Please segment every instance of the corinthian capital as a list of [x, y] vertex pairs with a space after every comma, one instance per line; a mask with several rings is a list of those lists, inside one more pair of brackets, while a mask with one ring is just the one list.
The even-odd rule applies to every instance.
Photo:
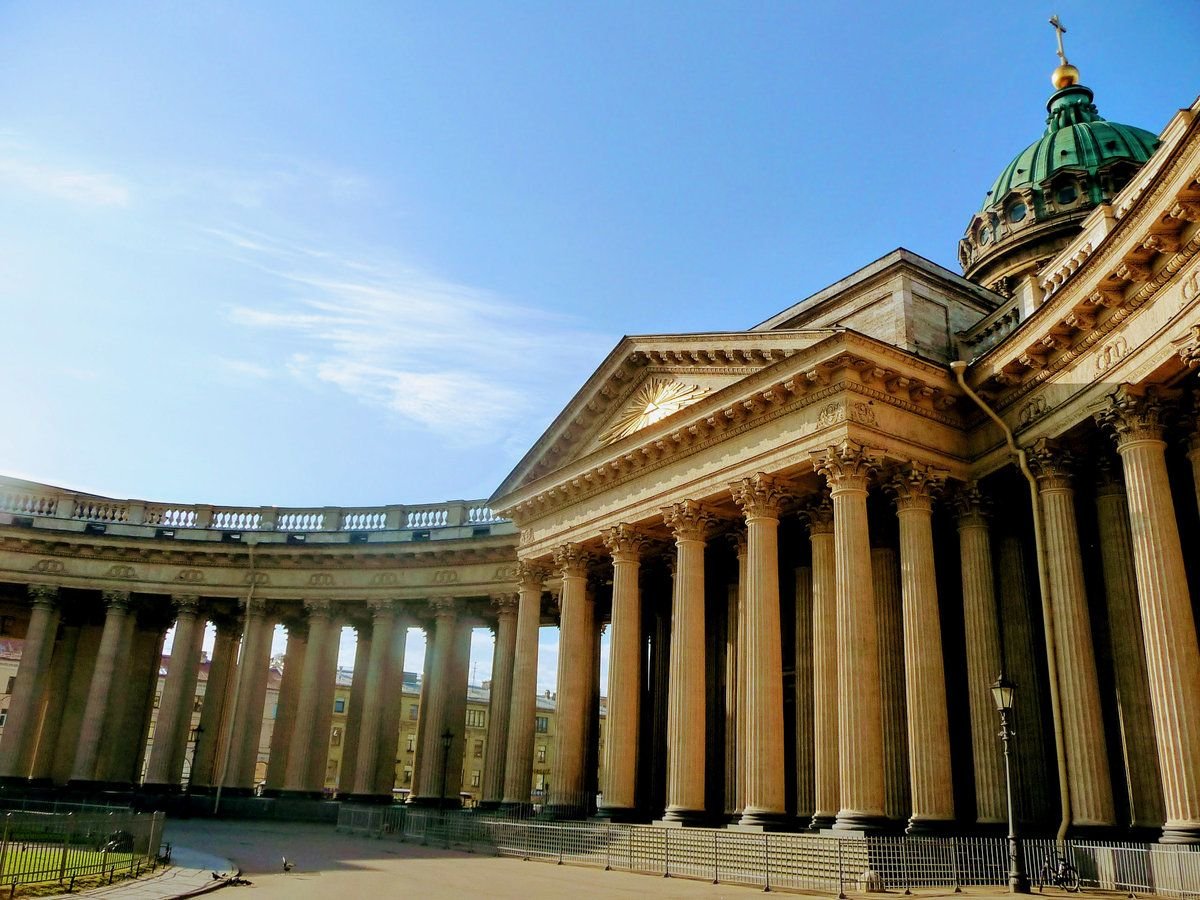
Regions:
[[314, 600], [304, 600], [303, 605], [310, 619], [315, 618], [331, 618], [333, 610], [332, 601], [325, 599], [316, 599]]
[[1189, 368], [1195, 368], [1200, 367], [1200, 324], [1192, 325], [1186, 334], [1173, 342], [1177, 349], [1178, 355], [1182, 363]]
[[886, 487], [895, 502], [897, 510], [901, 512], [912, 509], [931, 510], [934, 497], [941, 493], [948, 473], [944, 470], [913, 461], [905, 466], [891, 478]]
[[639, 557], [643, 548], [647, 542], [646, 536], [628, 524], [619, 524], [613, 527], [602, 530], [601, 537], [615, 561], [636, 561]]
[[543, 583], [549, 574], [546, 567], [530, 560], [519, 560], [517, 564], [517, 581], [519, 586], [540, 591]]
[[1095, 415], [1097, 423], [1112, 434], [1118, 449], [1139, 441], [1162, 441], [1166, 420], [1173, 411], [1181, 392], [1154, 386], [1137, 387], [1130, 385], [1124, 385], [1108, 397], [1108, 406]]
[[511, 616], [516, 615], [518, 610], [519, 596], [515, 593], [498, 593], [490, 595], [490, 602], [499, 617]]
[[450, 597], [435, 597], [428, 600], [428, 605], [430, 612], [438, 622], [445, 620], [453, 622], [457, 617], [458, 613], [458, 607], [454, 598]]
[[731, 484], [730, 489], [734, 500], [743, 511], [746, 518], [778, 518], [781, 510], [788, 497], [784, 489], [783, 480], [764, 473], [758, 473], [750, 477], [741, 479]]
[[958, 520], [958, 527], [986, 526], [992, 511], [992, 499], [985, 494], [977, 481], [973, 480], [960, 486], [954, 493], [952, 500], [952, 505]]
[[118, 610], [123, 612], [129, 610], [131, 603], [131, 595], [129, 591], [102, 591], [101, 598], [106, 607], [110, 610]]
[[839, 444], [811, 454], [815, 470], [826, 478], [832, 492], [837, 493], [844, 490], [866, 490], [869, 480], [877, 470], [882, 457], [882, 452], [866, 448], [854, 441], [846, 440]]
[[684, 500], [662, 510], [665, 523], [672, 531], [677, 541], [690, 540], [705, 541], [712, 528], [712, 516], [702, 504], [693, 500]]
[[1027, 453], [1029, 465], [1037, 479], [1040, 490], [1070, 489], [1075, 460], [1072, 454], [1049, 439], [1043, 438], [1035, 442]]
[[590, 554], [578, 543], [566, 543], [555, 550], [553, 554], [554, 562], [563, 577], [586, 577], [587, 567], [591, 560]]
[[193, 594], [176, 594], [171, 597], [178, 616], [195, 616], [199, 614], [200, 608], [200, 596]]
[[37, 584], [28, 584], [27, 593], [33, 607], [57, 608], [60, 588], [53, 585]]
[[817, 534], [832, 534], [834, 530], [833, 507], [828, 491], [822, 490], [819, 494], [810, 498], [801, 511], [801, 516], [811, 536]]

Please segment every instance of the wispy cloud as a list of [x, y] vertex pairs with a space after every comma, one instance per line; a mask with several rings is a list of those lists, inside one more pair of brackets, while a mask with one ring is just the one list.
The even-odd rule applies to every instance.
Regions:
[[67, 166], [57, 166], [45, 163], [34, 162], [11, 155], [0, 156], [0, 181], [28, 190], [80, 204], [94, 206], [123, 207], [130, 203], [130, 190], [126, 183], [116, 176], [108, 173]]
[[439, 278], [415, 269], [286, 243], [252, 232], [208, 229], [208, 233], [277, 280], [279, 291], [262, 305], [237, 304], [227, 311], [234, 324], [284, 337], [282, 357], [272, 362], [298, 380], [334, 386], [350, 395], [463, 445], [507, 441], [516, 423], [526, 423], [531, 412], [546, 414], [539, 406], [554, 385], [579, 366], [580, 351], [601, 350], [604, 340], [558, 317], [512, 304], [487, 292]]

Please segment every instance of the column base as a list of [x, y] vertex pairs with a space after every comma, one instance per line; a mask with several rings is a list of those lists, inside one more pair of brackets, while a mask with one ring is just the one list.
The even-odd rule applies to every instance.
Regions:
[[505, 815], [518, 818], [528, 818], [533, 816], [534, 812], [533, 804], [528, 802], [523, 803], [515, 801], [506, 801], [501, 803], [498, 809], [499, 812]]
[[617, 823], [632, 823], [642, 821], [643, 817], [639, 813], [638, 809], [631, 807], [611, 807], [601, 806], [597, 811], [594, 818], [601, 819]]
[[850, 810], [840, 810], [832, 827], [833, 831], [845, 831], [869, 833], [882, 833], [891, 830], [890, 822], [884, 815], [877, 813], [867, 813]]
[[406, 803], [414, 808], [429, 809], [437, 809], [456, 810], [461, 807], [461, 801], [458, 797], [448, 798], [422, 796], [414, 797], [410, 797]]
[[1200, 844], [1200, 822], [1168, 822], [1163, 828], [1159, 843], [1166, 844]]
[[914, 817], [909, 819], [907, 826], [903, 829], [905, 834], [912, 836], [941, 836], [957, 832], [957, 824], [953, 819], [947, 818]]
[[818, 832], [823, 830], [832, 829], [836, 821], [836, 816], [830, 814], [820, 813], [816, 813], [812, 818], [807, 827], [812, 831]]
[[348, 793], [350, 794], [339, 795], [338, 800], [348, 803], [363, 805], [372, 805], [379, 806], [393, 804], [393, 798], [391, 794]]
[[584, 806], [568, 803], [552, 803], [544, 806], [538, 818], [554, 820], [579, 820], [587, 817], [587, 810]]
[[139, 789], [143, 793], [154, 796], [172, 795], [181, 793], [183, 789], [181, 784], [159, 783], [151, 783], [147, 782], [142, 784]]
[[687, 827], [704, 826], [707, 821], [706, 813], [702, 810], [690, 810], [674, 807], [670, 807], [664, 812], [661, 820], [657, 820], [656, 824], [659, 824], [676, 827], [682, 826]]
[[760, 810], [745, 810], [734, 827], [743, 828], [750, 828], [762, 831], [776, 831], [788, 829], [792, 824], [792, 819], [785, 814]]

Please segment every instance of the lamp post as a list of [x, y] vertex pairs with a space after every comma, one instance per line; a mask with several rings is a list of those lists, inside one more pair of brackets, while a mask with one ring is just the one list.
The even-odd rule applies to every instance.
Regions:
[[446, 801], [446, 784], [448, 757], [450, 748], [454, 737], [453, 733], [447, 728], [441, 735], [442, 750], [441, 785], [439, 808], [444, 810]]
[[1007, 794], [1009, 861], [1009, 892], [1017, 894], [1030, 894], [1030, 883], [1025, 867], [1023, 847], [1016, 834], [1009, 743], [1015, 736], [1015, 732], [1009, 728], [1008, 715], [1012, 710], [1016, 686], [1001, 674], [991, 688], [996, 708], [1000, 716], [1001, 729], [999, 736], [1003, 743]]

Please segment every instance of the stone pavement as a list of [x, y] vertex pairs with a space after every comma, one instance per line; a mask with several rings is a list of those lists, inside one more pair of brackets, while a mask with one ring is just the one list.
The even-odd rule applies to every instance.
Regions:
[[224, 885], [224, 880], [214, 880], [211, 874], [215, 871], [223, 875], [232, 875], [233, 865], [229, 859], [189, 848], [172, 847], [172, 865], [157, 874], [130, 881], [122, 881], [81, 893], [62, 894], [42, 900], [59, 900], [63, 898], [77, 898], [82, 895], [110, 900], [170, 900], [206, 893]]

